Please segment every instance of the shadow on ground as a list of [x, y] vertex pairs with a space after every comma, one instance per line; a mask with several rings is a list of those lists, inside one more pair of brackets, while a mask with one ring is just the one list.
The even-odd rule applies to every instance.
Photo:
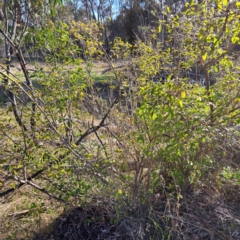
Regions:
[[93, 205], [85, 208], [79, 207], [76, 208], [64, 213], [56, 219], [46, 231], [46, 229], [36, 235], [32, 240], [90, 240], [118, 240], [122, 239], [126, 240], [139, 239], [150, 239], [150, 236], [146, 235], [146, 230], [148, 225], [146, 219], [136, 219], [129, 217], [120, 218], [115, 210], [110, 206]]
[[154, 199], [151, 207], [132, 206], [130, 210], [125, 209], [124, 214], [119, 214], [123, 211], [117, 211], [116, 204], [109, 201], [91, 205], [84, 208], [80, 207], [76, 208], [64, 213], [53, 222], [47, 233], [44, 230], [36, 235], [32, 240], [123, 240], [151, 240], [149, 239], [160, 240], [164, 239], [173, 240], [227, 240], [240, 240], [240, 200], [233, 202], [223, 196], [214, 194], [212, 192], [203, 190], [196, 193], [190, 192], [186, 192], [180, 202], [173, 200], [160, 198]]

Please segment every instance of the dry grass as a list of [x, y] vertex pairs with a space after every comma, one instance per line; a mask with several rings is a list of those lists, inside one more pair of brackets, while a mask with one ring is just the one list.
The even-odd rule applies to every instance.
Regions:
[[45, 233], [53, 229], [48, 228], [53, 220], [63, 211], [63, 206], [57, 202], [40, 193], [35, 191], [29, 186], [23, 186], [20, 190], [16, 190], [13, 195], [10, 196], [4, 201], [0, 203], [0, 239], [31, 239], [39, 232], [44, 228]]
[[[44, 240], [51, 239], [60, 240], [64, 239], [69, 240], [87, 239], [92, 240], [100, 239], [109, 240], [118, 240], [122, 239], [131, 240], [167, 239], [176, 240], [198, 240], [202, 239], [223, 240], [240, 240], [240, 217], [239, 204], [228, 202], [218, 193], [207, 188], [198, 189], [196, 192], [186, 189], [181, 200], [177, 201], [166, 197], [163, 193], [156, 193], [154, 198], [151, 201], [151, 209], [146, 205], [142, 205], [137, 202], [127, 208], [124, 205], [122, 200], [115, 200], [108, 198], [100, 198], [87, 201], [84, 205], [76, 208], [70, 208], [64, 211], [63, 207], [59, 204], [35, 192], [26, 186], [16, 193], [11, 199], [0, 206], [0, 215], [1, 223], [0, 227], [1, 239], [25, 239]], [[38, 210], [38, 208], [32, 209], [28, 207], [35, 202], [39, 207], [44, 201], [44, 206]], [[29, 210], [25, 216], [20, 214], [25, 210]]]

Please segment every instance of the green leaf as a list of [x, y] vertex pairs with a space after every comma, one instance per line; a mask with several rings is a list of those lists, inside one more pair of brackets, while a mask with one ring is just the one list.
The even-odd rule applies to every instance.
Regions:
[[183, 108], [183, 104], [182, 100], [179, 100], [178, 102], [180, 107]]
[[157, 118], [157, 114], [155, 112], [152, 117], [153, 120], [156, 120]]
[[210, 35], [209, 34], [206, 38], [207, 43], [208, 42], [212, 42], [212, 36]]
[[169, 14], [171, 11], [169, 7], [170, 6], [166, 6], [167, 13]]
[[167, 81], [171, 80], [173, 74], [169, 74], [167, 77]]
[[218, 67], [216, 66], [214, 66], [213, 69], [216, 74], [218, 71]]
[[228, 5], [228, 0], [223, 0], [223, 5], [226, 6]]
[[232, 43], [234, 44], [238, 42], [239, 41], [239, 37], [235, 36], [234, 35], [231, 39]]
[[181, 94], [181, 98], [185, 98], [186, 96], [186, 95], [185, 91], [182, 91]]
[[218, 0], [217, 5], [219, 13], [220, 12], [222, 12], [222, 7], [223, 3], [222, 0]]
[[204, 62], [207, 58], [208, 53], [206, 51], [202, 57], [202, 59]]

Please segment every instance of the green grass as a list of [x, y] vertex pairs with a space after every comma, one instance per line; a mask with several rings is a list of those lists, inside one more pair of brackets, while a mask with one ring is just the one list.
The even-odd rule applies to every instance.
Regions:
[[[112, 74], [98, 74], [94, 72], [94, 73], [91, 74], [91, 77], [94, 83], [99, 82], [105, 82], [109, 83], [114, 81], [114, 75]], [[3, 103], [9, 102], [9, 100], [6, 94], [7, 93], [3, 91], [3, 88], [0, 88], [0, 104], [5, 104]], [[41, 89], [41, 85], [39, 81], [34, 79], [32, 81], [34, 88], [39, 89]], [[23, 72], [17, 72], [13, 75], [17, 77], [15, 78], [21, 79], [24, 83], [24, 77], [22, 73]]]
[[112, 75], [106, 74], [102, 74], [98, 75], [94, 73], [91, 77], [93, 78], [94, 82], [102, 82], [102, 81], [106, 82], [110, 82], [114, 80], [114, 76]]

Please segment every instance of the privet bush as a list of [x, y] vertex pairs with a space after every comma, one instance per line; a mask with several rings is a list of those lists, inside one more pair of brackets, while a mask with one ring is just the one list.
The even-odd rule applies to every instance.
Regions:
[[[45, 51], [46, 65], [36, 67], [36, 71], [31, 75], [25, 67], [23, 55], [17, 55], [22, 66], [21, 81], [17, 81], [7, 73], [1, 73], [8, 83], [7, 88], [12, 108], [2, 109], [1, 134], [1, 192], [2, 197], [22, 186], [28, 184], [54, 198], [74, 205], [102, 197], [124, 200], [123, 205], [135, 202], [145, 204], [163, 190], [175, 194], [180, 199], [182, 190], [188, 187], [196, 187], [209, 184], [219, 187], [226, 179], [230, 178], [239, 183], [239, 163], [232, 164], [231, 148], [238, 143], [238, 130], [234, 127], [239, 125], [239, 66], [233, 55], [234, 46], [239, 43], [239, 24], [240, 8], [239, 3], [223, 1], [210, 1], [197, 4], [192, 1], [185, 4], [184, 10], [180, 14], [171, 15], [171, 9], [167, 8], [165, 14], [167, 21], [158, 20], [159, 27], [152, 30], [152, 35], [147, 44], [139, 41], [133, 46], [118, 39], [114, 41], [112, 51], [110, 56], [105, 53], [100, 40], [101, 26], [94, 23], [78, 23], [71, 21], [63, 23], [45, 22], [41, 29], [33, 29], [26, 37], [26, 41], [34, 40], [36, 49]], [[114, 78], [108, 82], [109, 90], [117, 87], [120, 92], [109, 99], [103, 99], [94, 87], [93, 65], [100, 64], [95, 59], [107, 62]], [[19, 93], [27, 95], [29, 100], [28, 104], [22, 104], [18, 97]], [[20, 48], [4, 35], [6, 39], [19, 54]], [[166, 35], [166, 42], [159, 41], [159, 35], [163, 30]], [[85, 64], [78, 58], [83, 48], [86, 60]], [[233, 143], [229, 137], [229, 131], [234, 131], [236, 141]], [[29, 79], [39, 82], [39, 90], [33, 87]], [[120, 61], [123, 66], [116, 69], [114, 64]], [[205, 87], [200, 84], [200, 79], [204, 79]], [[211, 86], [211, 81], [216, 83]]]

